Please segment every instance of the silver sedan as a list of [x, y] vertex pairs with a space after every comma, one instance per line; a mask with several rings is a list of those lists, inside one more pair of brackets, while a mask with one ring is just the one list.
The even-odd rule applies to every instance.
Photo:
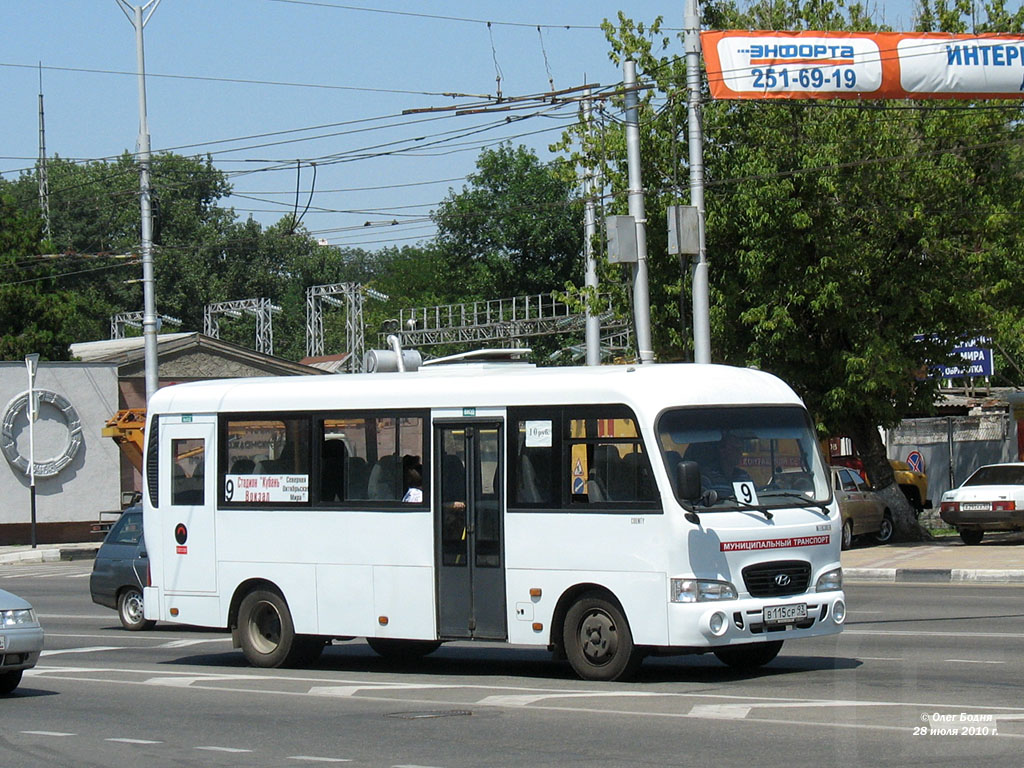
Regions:
[[0, 695], [10, 694], [20, 683], [24, 670], [35, 667], [44, 643], [44, 634], [31, 605], [24, 599], [0, 589]]

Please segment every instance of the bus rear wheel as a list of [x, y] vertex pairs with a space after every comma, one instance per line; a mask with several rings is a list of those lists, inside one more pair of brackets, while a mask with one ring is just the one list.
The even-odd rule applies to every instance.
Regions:
[[276, 592], [266, 589], [256, 589], [247, 594], [240, 604], [238, 624], [240, 645], [246, 658], [253, 666], [269, 668], [293, 665], [310, 659], [310, 645], [305, 638], [296, 635], [288, 606], [283, 597]]
[[567, 613], [563, 629], [563, 641], [566, 655], [575, 672], [583, 679], [610, 681], [629, 679], [635, 674], [643, 659], [643, 651], [634, 644], [629, 626], [621, 609], [598, 593], [587, 593], [574, 603]]
[[781, 650], [784, 641], [779, 640], [760, 643], [753, 643], [727, 646], [715, 649], [714, 654], [722, 662], [732, 668], [742, 671], [751, 671], [761, 667], [773, 660]]

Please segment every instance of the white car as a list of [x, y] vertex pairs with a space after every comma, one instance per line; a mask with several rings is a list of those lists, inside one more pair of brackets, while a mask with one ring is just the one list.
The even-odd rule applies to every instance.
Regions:
[[24, 599], [0, 589], [0, 695], [10, 694], [19, 685], [24, 670], [35, 667], [44, 644], [44, 634], [31, 605]]
[[986, 531], [1008, 531], [1024, 529], [1024, 463], [1002, 463], [983, 466], [976, 470], [960, 487], [942, 494], [940, 516], [944, 521], [957, 529], [962, 540], [967, 544], [979, 544]]

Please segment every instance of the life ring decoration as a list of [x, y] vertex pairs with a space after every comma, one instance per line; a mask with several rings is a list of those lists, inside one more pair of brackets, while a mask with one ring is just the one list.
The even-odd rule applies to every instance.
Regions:
[[[83, 435], [81, 421], [76, 410], [69, 400], [61, 394], [45, 389], [32, 390], [37, 397], [39, 404], [49, 404], [61, 412], [68, 432], [68, 438], [61, 453], [46, 459], [34, 461], [34, 473], [36, 477], [51, 477], [56, 475], [72, 463], [83, 443]], [[29, 475], [29, 460], [19, 452], [14, 432], [14, 424], [17, 417], [23, 410], [28, 418], [28, 390], [10, 399], [4, 411], [2, 425], [0, 432], [0, 449], [11, 466], [25, 475]]]

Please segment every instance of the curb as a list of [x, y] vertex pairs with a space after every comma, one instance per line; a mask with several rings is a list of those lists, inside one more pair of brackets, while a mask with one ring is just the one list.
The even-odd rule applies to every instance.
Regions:
[[853, 582], [876, 583], [919, 583], [1004, 584], [1015, 583], [1024, 584], [1024, 569], [971, 569], [927, 568], [843, 568], [844, 580]]
[[87, 547], [77, 546], [40, 548], [0, 554], [0, 565], [8, 564], [52, 562], [91, 559], [95, 559], [99, 544], [94, 547]]

